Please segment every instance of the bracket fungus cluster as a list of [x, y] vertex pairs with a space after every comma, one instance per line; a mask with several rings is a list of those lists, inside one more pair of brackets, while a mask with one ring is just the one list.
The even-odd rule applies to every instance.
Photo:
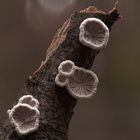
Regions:
[[[61, 63], [58, 68], [59, 73], [57, 75], [55, 79], [55, 83], [59, 86], [62, 87], [66, 86], [67, 89], [71, 95], [75, 98], [88, 98], [92, 96], [92, 95], [96, 93], [99, 80], [98, 79], [97, 75], [93, 72], [89, 70], [75, 66], [74, 62], [70, 61], [71, 60], [66, 60]], [[69, 73], [71, 74], [68, 74]]]
[[[74, 62], [70, 61], [71, 60], [62, 61], [58, 68], [58, 73], [55, 79], [55, 83], [59, 86], [61, 87], [65, 87], [65, 85], [67, 89], [72, 96], [76, 98], [87, 98], [91, 97], [94, 93], [96, 93], [99, 80], [98, 79], [97, 75], [93, 72], [89, 70], [75, 66]], [[94, 18], [88, 18], [83, 21], [80, 25], [79, 29], [80, 31], [79, 36], [79, 40], [82, 44], [95, 50], [99, 50], [103, 48], [107, 45], [109, 37], [109, 30], [107, 26], [106, 26], [104, 22], [97, 18], [93, 17]]]
[[68, 77], [72, 76], [74, 74], [75, 66], [74, 62], [70, 61], [71, 60], [67, 60], [62, 62], [61, 63], [58, 68], [58, 72], [59, 72], [57, 75], [55, 79], [55, 82], [58, 86], [62, 87], [66, 86], [68, 82]]
[[95, 18], [88, 18], [84, 20], [81, 24], [79, 28], [80, 29], [79, 38], [80, 42], [84, 45], [91, 48], [92, 49], [100, 49], [104, 48], [107, 44], [109, 37], [109, 30], [107, 26], [99, 19]]
[[40, 113], [38, 109], [39, 105], [39, 104], [38, 100], [33, 97], [34, 96], [28, 95], [24, 95], [24, 96], [20, 98], [18, 102], [12, 109], [7, 111], [8, 115], [9, 115], [9, 119], [12, 125], [15, 126], [16, 131], [21, 135], [25, 135], [34, 131], [38, 129], [39, 125], [39, 119]]

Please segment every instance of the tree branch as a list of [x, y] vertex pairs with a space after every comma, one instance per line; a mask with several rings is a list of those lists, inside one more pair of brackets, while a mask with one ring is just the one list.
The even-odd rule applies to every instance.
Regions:
[[77, 102], [77, 100], [72, 97], [65, 88], [58, 87], [55, 83], [54, 80], [58, 72], [57, 68], [62, 61], [67, 60], [72, 60], [77, 66], [89, 69], [92, 67], [94, 59], [99, 52], [99, 50], [93, 50], [83, 45], [79, 42], [79, 27], [82, 21], [87, 18], [94, 17], [101, 19], [107, 26], [111, 30], [113, 23], [120, 17], [117, 11], [116, 6], [110, 12], [106, 13], [102, 11], [98, 10], [92, 6], [84, 10], [79, 11], [74, 13], [63, 25], [57, 32], [50, 46], [47, 51], [47, 55], [45, 61], [42, 61], [41, 66], [35, 71], [33, 75], [28, 78], [25, 84], [23, 91], [23, 95], [29, 94], [34, 96], [40, 103], [39, 110], [41, 114], [40, 119], [39, 127], [37, 131], [24, 136], [19, 136], [15, 130], [15, 129], [9, 122], [9, 120], [6, 121], [3, 128], [1, 130], [0, 136], [0, 140], [68, 140], [68, 135], [69, 123], [73, 114], [73, 110]]

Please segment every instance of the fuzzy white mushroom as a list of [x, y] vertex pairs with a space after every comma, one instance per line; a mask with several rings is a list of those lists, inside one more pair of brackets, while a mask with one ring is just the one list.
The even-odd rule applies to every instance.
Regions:
[[40, 113], [37, 108], [33, 107], [29, 106], [31, 105], [20, 103], [19, 103], [12, 108], [12, 109], [7, 111], [8, 115], [9, 115], [9, 119], [12, 125], [16, 127], [15, 128], [19, 135], [25, 135], [34, 131], [38, 129], [39, 125], [39, 117]]
[[67, 86], [66, 85], [68, 81], [67, 77], [63, 75], [60, 73], [58, 74], [57, 75], [55, 79], [55, 81], [56, 85], [57, 85], [61, 87]]
[[62, 62], [61, 63], [58, 68], [59, 73], [60, 73], [65, 76], [67, 77], [71, 76], [74, 72], [75, 66], [74, 62], [73, 62], [70, 60], [66, 60]]
[[95, 18], [88, 18], [84, 20], [81, 24], [79, 28], [80, 30], [79, 37], [79, 41], [84, 45], [91, 48], [92, 49], [100, 49], [104, 48], [107, 44], [109, 37], [109, 30], [107, 26], [99, 19]]
[[38, 100], [36, 99], [31, 95], [26, 95], [22, 96], [19, 100], [19, 103], [25, 103], [33, 107], [34, 107], [38, 108], [39, 104]]
[[97, 86], [99, 81], [98, 78], [95, 73], [89, 70], [87, 70], [83, 68], [75, 67], [75, 71], [73, 75], [70, 78], [69, 76], [69, 81], [67, 85], [67, 89], [73, 97], [78, 98], [89, 98], [95, 94], [97, 90]]

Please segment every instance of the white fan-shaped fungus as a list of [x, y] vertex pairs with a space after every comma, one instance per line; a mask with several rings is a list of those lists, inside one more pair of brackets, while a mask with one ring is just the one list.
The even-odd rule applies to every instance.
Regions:
[[59, 73], [59, 75], [58, 73], [55, 79], [55, 83], [59, 86], [62, 87], [66, 86], [66, 85], [68, 81], [67, 77]]
[[109, 38], [109, 30], [107, 26], [99, 19], [95, 18], [88, 18], [84, 20], [81, 24], [79, 28], [80, 29], [79, 38], [80, 42], [84, 45], [93, 49], [101, 49], [106, 46]]
[[74, 73], [75, 66], [74, 62], [71, 61], [71, 60], [67, 60], [62, 62], [61, 63], [58, 68], [59, 73], [60, 73], [65, 76], [69, 77], [70, 76]]
[[19, 103], [25, 103], [33, 107], [34, 107], [38, 108], [39, 104], [38, 100], [36, 99], [31, 95], [26, 95], [22, 96], [19, 100]]
[[83, 68], [76, 67], [75, 70], [74, 74], [70, 77], [69, 76], [69, 81], [67, 85], [67, 89], [73, 97], [78, 98], [87, 98], [91, 97], [95, 92], [96, 94], [98, 82], [99, 81], [98, 78], [95, 73], [89, 70], [86, 70]]
[[67, 89], [72, 96], [76, 98], [89, 98], [95, 93], [96, 93], [99, 80], [95, 73], [89, 70], [75, 66], [75, 65], [72, 61], [68, 60], [64, 61], [63, 61], [58, 68], [58, 72], [59, 71], [55, 79], [56, 86], [57, 85], [61, 87], [65, 87], [65, 85]]
[[12, 109], [7, 111], [7, 112], [9, 115], [9, 119], [11, 123], [11, 124], [15, 126], [17, 132], [21, 135], [25, 135], [38, 129], [39, 125], [39, 117], [40, 113], [37, 108], [33, 107], [29, 106], [31, 105], [25, 104], [18, 103], [18, 104], [13, 107]]

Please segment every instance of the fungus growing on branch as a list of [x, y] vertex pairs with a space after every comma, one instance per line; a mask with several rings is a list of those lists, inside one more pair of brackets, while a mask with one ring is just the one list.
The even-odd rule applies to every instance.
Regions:
[[34, 131], [38, 129], [39, 125], [39, 117], [40, 113], [37, 108], [33, 107], [29, 106], [31, 105], [19, 103], [16, 105], [12, 108], [13, 109], [7, 111], [8, 115], [9, 115], [9, 119], [12, 125], [16, 127], [15, 128], [19, 135], [25, 135]]
[[79, 28], [80, 29], [79, 38], [80, 42], [84, 45], [91, 48], [92, 49], [100, 49], [104, 48], [107, 44], [109, 37], [109, 30], [107, 26], [99, 19], [95, 18], [88, 18], [84, 20], [81, 24]]
[[95, 94], [97, 90], [98, 82], [99, 82], [98, 78], [95, 73], [89, 70], [87, 70], [83, 68], [76, 67], [75, 70], [74, 74], [69, 78], [69, 81], [67, 85], [67, 89], [72, 96], [76, 98], [89, 98]]
[[[98, 79], [93, 73], [88, 70], [81, 70], [84, 68], [91, 69], [94, 61], [97, 55], [101, 51], [97, 50], [100, 49], [107, 43], [100, 41], [94, 41], [92, 33], [95, 34], [86, 28], [89, 37], [89, 41], [87, 36], [82, 36], [87, 38], [79, 41], [80, 36], [79, 35], [80, 32], [79, 27], [86, 19], [91, 18], [95, 18], [100, 19], [111, 31], [113, 23], [120, 18], [117, 8], [117, 2], [110, 12], [104, 12], [98, 9], [93, 6], [91, 6], [83, 10], [77, 11], [73, 14], [68, 19], [63, 25], [57, 32], [47, 50], [47, 54], [45, 59], [39, 68], [26, 80], [25, 85], [22, 91], [22, 95], [30, 94], [37, 98], [40, 104], [39, 112], [40, 110], [41, 114], [39, 115], [40, 119], [36, 119], [39, 117], [35, 117], [35, 119], [30, 119], [30, 121], [25, 121], [29, 123], [23, 123], [19, 127], [12, 121], [7, 120], [3, 127], [0, 131], [0, 140], [63, 140], [68, 140], [69, 124], [73, 114], [73, 110], [78, 101], [75, 98], [83, 98], [90, 97], [96, 92], [97, 88]], [[65, 60], [72, 60], [77, 66], [84, 67], [79, 69], [75, 67], [75, 73], [70, 74], [69, 68], [66, 72], [64, 78], [59, 75], [61, 72], [58, 72], [58, 65]], [[64, 88], [60, 88], [56, 87], [56, 77], [57, 75], [59, 80], [63, 83], [67, 82], [66, 86], [67, 90]], [[37, 111], [37, 107], [31, 107], [32, 103], [28, 102], [24, 100], [25, 103], [18, 103], [26, 106], [27, 110], [31, 110], [28, 108], [33, 108]], [[13, 108], [7, 112], [9, 113], [15, 120], [21, 120], [19, 115], [12, 115]], [[77, 71], [82, 75], [79, 77], [87, 77], [85, 78], [81, 78], [76, 83], [77, 76]], [[32, 116], [27, 118], [34, 118], [35, 112]], [[69, 96], [69, 91], [71, 94], [74, 98], [73, 98]], [[12, 116], [19, 116], [16, 119]], [[35, 133], [31, 133], [30, 132], [37, 130]], [[18, 136], [17, 131], [22, 136]], [[87, 74], [89, 76], [83, 76]], [[30, 133], [28, 135], [24, 136], [26, 134]], [[83, 44], [85, 40], [85, 45]], [[14, 110], [17, 112], [17, 109]], [[102, 34], [101, 39], [102, 41]], [[95, 48], [100, 47], [97, 49]]]
[[55, 83], [60, 87], [65, 87], [65, 85], [67, 89], [72, 96], [76, 98], [87, 98], [91, 97], [95, 92], [96, 94], [98, 82], [99, 81], [98, 78], [95, 73], [89, 70], [75, 66], [74, 62], [70, 61], [71, 60], [67, 60], [62, 62], [61, 63], [58, 68], [58, 73], [55, 79]]

